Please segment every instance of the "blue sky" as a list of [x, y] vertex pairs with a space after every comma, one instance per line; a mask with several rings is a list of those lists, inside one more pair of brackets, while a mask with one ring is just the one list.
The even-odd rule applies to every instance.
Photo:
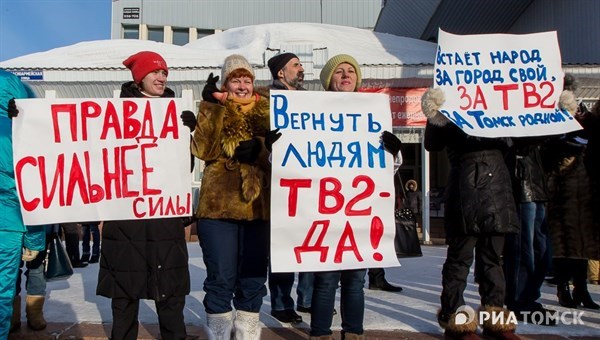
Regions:
[[0, 0], [0, 62], [20, 56], [74, 44], [83, 41], [110, 39], [111, 31], [111, 0]]

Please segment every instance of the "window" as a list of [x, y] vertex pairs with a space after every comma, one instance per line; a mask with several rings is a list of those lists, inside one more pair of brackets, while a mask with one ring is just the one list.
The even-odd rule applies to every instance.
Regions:
[[204, 37], [210, 35], [214, 34], [215, 31], [214, 30], [206, 29], [198, 29], [197, 32], [197, 38], [199, 39]]
[[162, 27], [148, 27], [148, 40], [153, 41], [160, 42], [164, 42], [164, 28]]
[[173, 37], [172, 41], [174, 45], [177, 45], [182, 46], [188, 43], [189, 43], [189, 30], [186, 28], [173, 28]]
[[126, 39], [139, 39], [139, 26], [137, 25], [124, 25], [122, 26], [123, 30], [123, 38]]

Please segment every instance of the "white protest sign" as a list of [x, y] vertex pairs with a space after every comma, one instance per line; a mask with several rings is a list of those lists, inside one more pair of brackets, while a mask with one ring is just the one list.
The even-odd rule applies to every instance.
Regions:
[[393, 160], [392, 154], [383, 150], [380, 139], [383, 130], [392, 130], [389, 97], [383, 94], [336, 92], [286, 91], [271, 91], [271, 127], [280, 129], [282, 136], [273, 146], [272, 162], [271, 201], [271, 264], [273, 272], [288, 272], [319, 271], [379, 267], [398, 266], [393, 241], [395, 233], [394, 205]]
[[558, 102], [563, 86], [563, 76], [560, 53], [556, 32], [549, 32], [521, 35], [497, 34], [475, 35], [454, 35], [440, 30], [438, 47], [435, 66], [434, 87], [440, 87], [444, 92], [446, 100], [440, 111], [469, 135], [484, 137], [515, 137], [559, 134], [581, 129], [579, 124], [568, 111], [559, 109]]
[[181, 98], [157, 99], [116, 98], [112, 99], [25, 99], [16, 101], [20, 114], [13, 122], [13, 149], [15, 176], [24, 222], [29, 225], [92, 220], [114, 220], [185, 216], [191, 214], [191, 201], [189, 129], [183, 125], [179, 117], [184, 105]]

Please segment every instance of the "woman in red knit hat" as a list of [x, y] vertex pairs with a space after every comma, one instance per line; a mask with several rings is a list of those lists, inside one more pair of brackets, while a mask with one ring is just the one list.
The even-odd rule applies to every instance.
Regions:
[[[97, 294], [111, 298], [113, 325], [110, 339], [136, 339], [138, 334], [139, 299], [154, 299], [158, 316], [161, 335], [162, 339], [186, 339], [186, 331], [183, 313], [186, 295], [190, 293], [190, 280], [188, 266], [188, 255], [183, 222], [180, 217], [167, 218], [111, 221], [105, 221], [102, 230], [102, 243]], [[168, 73], [167, 63], [159, 54], [144, 50], [131, 56], [122, 63], [132, 71], [133, 80], [122, 84], [120, 97], [135, 97], [144, 98], [175, 97], [175, 92], [166, 86]], [[196, 121], [192, 112], [182, 114], [184, 125], [193, 127]], [[191, 113], [188, 122], [183, 118]]]

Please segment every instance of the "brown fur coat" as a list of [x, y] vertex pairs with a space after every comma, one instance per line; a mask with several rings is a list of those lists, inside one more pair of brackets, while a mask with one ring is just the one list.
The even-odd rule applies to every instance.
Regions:
[[[206, 162], [200, 190], [199, 202], [196, 217], [201, 218], [246, 220], [269, 220], [270, 190], [270, 171], [269, 154], [264, 145], [264, 136], [269, 130], [269, 105], [268, 96], [261, 96], [253, 109], [246, 113], [242, 113], [230, 100], [223, 105], [202, 101], [191, 146], [191, 154]], [[258, 137], [262, 148], [257, 161], [253, 164], [240, 163], [231, 157], [239, 142]]]

